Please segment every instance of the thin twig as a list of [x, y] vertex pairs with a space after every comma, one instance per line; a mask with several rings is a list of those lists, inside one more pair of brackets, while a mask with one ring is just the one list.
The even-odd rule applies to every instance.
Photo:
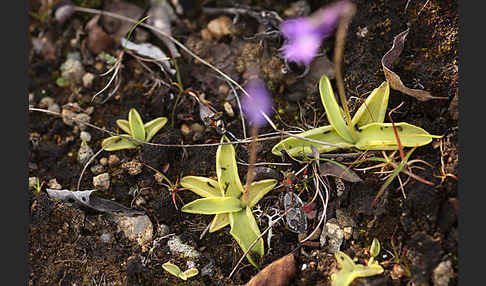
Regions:
[[84, 173], [90, 163], [104, 150], [102, 147], [99, 151], [94, 154], [84, 166], [77, 183], [77, 191], [81, 190], [80, 189], [80, 184]]

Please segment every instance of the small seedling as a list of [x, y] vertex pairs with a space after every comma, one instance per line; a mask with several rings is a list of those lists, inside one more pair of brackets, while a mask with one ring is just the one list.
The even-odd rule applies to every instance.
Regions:
[[167, 118], [163, 117], [159, 117], [151, 121], [144, 124], [140, 115], [133, 107], [129, 112], [127, 120], [120, 119], [115, 122], [121, 129], [128, 133], [120, 135], [108, 137], [102, 141], [102, 146], [105, 151], [115, 151], [125, 149], [133, 149], [142, 143], [140, 143], [129, 139], [136, 139], [145, 142], [149, 142], [152, 138], [167, 122]]
[[[143, 162], [144, 165], [152, 170], [158, 175], [160, 179], [156, 179], [156, 180], [159, 184], [164, 186], [171, 192], [172, 196], [172, 200], [175, 207], [177, 211], [178, 209], [176, 201], [176, 195], [182, 202], [182, 198], [176, 193], [181, 190], [178, 186], [179, 184], [179, 180], [177, 179], [175, 183], [171, 183], [173, 182], [166, 176], [161, 172], [154, 168], [144, 163]], [[167, 184], [162, 182], [165, 181], [167, 182]]]
[[37, 194], [40, 194], [42, 187], [43, 186], [45, 182], [43, 180], [41, 183], [38, 177], [35, 177], [36, 182], [34, 183], [36, 184], [29, 184], [29, 187], [35, 190]]
[[171, 263], [171, 262], [167, 262], [162, 265], [163, 269], [170, 273], [171, 274], [183, 280], [187, 280], [189, 278], [196, 276], [199, 272], [197, 268], [191, 268], [183, 272], [182, 272], [178, 266]]
[[[260, 231], [252, 212], [252, 209], [264, 195], [273, 189], [277, 185], [277, 180], [273, 179], [268, 179], [252, 182], [249, 192], [247, 196], [242, 195], [247, 186], [243, 186], [239, 178], [235, 156], [235, 151], [233, 145], [229, 144], [223, 144], [218, 147], [216, 155], [216, 170], [218, 181], [209, 178], [194, 176], [187, 176], [182, 178], [180, 182], [182, 186], [203, 197], [184, 205], [181, 210], [184, 212], [199, 214], [216, 215], [210, 225], [209, 232], [214, 232], [230, 224], [231, 229], [230, 233], [240, 246], [243, 252], [247, 252], [251, 244], [258, 239], [258, 241], [248, 253], [247, 258], [251, 264], [257, 267], [256, 255], [262, 257], [264, 253], [264, 246], [263, 241], [260, 237]], [[230, 142], [224, 135], [220, 142]]]
[[340, 267], [341, 268], [339, 272], [331, 275], [332, 286], [345, 286], [350, 285], [355, 278], [372, 276], [380, 274], [384, 272], [384, 270], [380, 264], [373, 259], [380, 253], [380, 245], [379, 241], [375, 237], [370, 248], [370, 253], [371, 257], [368, 262], [367, 265], [355, 264], [351, 258], [346, 254], [344, 252], [338, 251], [335, 253], [335, 257]]
[[418, 147], [431, 143], [433, 138], [440, 138], [441, 136], [432, 135], [423, 129], [419, 127], [403, 122], [395, 123], [383, 123], [385, 118], [389, 96], [389, 84], [385, 81], [369, 95], [365, 101], [359, 108], [351, 120], [344, 116], [348, 112], [344, 112], [338, 104], [335, 97], [329, 80], [325, 74], [320, 79], [319, 88], [322, 103], [326, 112], [330, 125], [316, 128], [309, 130], [298, 135], [298, 136], [332, 144], [333, 145], [326, 145], [314, 143], [293, 137], [285, 139], [275, 145], [272, 150], [273, 154], [281, 156], [284, 149], [290, 156], [298, 156], [308, 154], [312, 154], [311, 146], [315, 146], [321, 154], [338, 149], [356, 148], [360, 150], [395, 150], [399, 149], [398, 136], [403, 147]]

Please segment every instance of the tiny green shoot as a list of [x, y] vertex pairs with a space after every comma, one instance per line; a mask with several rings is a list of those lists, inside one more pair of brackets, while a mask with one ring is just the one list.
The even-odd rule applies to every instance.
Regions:
[[167, 262], [162, 265], [163, 269], [170, 273], [171, 274], [185, 281], [189, 278], [196, 276], [199, 272], [197, 268], [191, 268], [183, 272], [180, 269], [177, 265], [170, 263], [172, 262]]
[[34, 183], [36, 184], [29, 184], [29, 188], [31, 188], [36, 191], [37, 194], [40, 194], [41, 192], [42, 186], [43, 186], [45, 182], [43, 180], [41, 183], [38, 177], [35, 177], [36, 182]]

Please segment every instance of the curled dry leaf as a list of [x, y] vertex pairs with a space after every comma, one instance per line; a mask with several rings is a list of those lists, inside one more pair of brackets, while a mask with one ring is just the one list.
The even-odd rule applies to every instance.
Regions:
[[291, 253], [273, 262], [262, 270], [248, 282], [245, 286], [283, 286], [290, 285], [290, 282], [294, 277], [296, 273], [295, 258], [292, 252]]
[[403, 93], [412, 96], [421, 101], [427, 101], [433, 99], [440, 99], [447, 100], [447, 97], [437, 97], [433, 96], [428, 92], [424, 90], [416, 89], [411, 89], [405, 86], [401, 80], [399, 76], [390, 69], [393, 63], [400, 55], [403, 50], [405, 40], [409, 32], [409, 28], [395, 36], [392, 47], [382, 58], [382, 65], [383, 69], [386, 79], [390, 85], [390, 87]]
[[332, 176], [337, 177], [349, 182], [361, 182], [362, 180], [357, 174], [348, 168], [342, 166], [335, 163], [329, 162], [324, 162], [326, 163], [321, 163], [319, 168], [320, 170], [320, 175], [323, 176]]

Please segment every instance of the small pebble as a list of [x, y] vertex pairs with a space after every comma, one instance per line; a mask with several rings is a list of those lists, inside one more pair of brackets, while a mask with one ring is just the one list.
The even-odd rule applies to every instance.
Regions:
[[110, 242], [111, 238], [111, 234], [109, 233], [103, 233], [100, 237], [101, 240], [106, 243]]
[[57, 103], [54, 103], [48, 107], [48, 110], [54, 112], [59, 113], [61, 112], [61, 108], [60, 107]]
[[214, 263], [211, 262], [205, 265], [205, 266], [201, 268], [200, 273], [201, 277], [210, 276], [212, 276], [216, 270], [215, 267]]
[[54, 99], [48, 96], [44, 97], [39, 101], [39, 107], [42, 108], [47, 108], [54, 104]]
[[62, 115], [63, 122], [67, 125], [72, 126], [74, 122], [72, 118], [74, 117], [75, 113], [71, 110], [67, 108], [63, 108], [61, 113]]
[[76, 123], [79, 127], [81, 131], [83, 131], [87, 129], [87, 126], [84, 124], [79, 122], [89, 122], [91, 117], [87, 114], [83, 113], [78, 113], [80, 114], [75, 114], [74, 117], [77, 120]]
[[93, 184], [96, 189], [101, 190], [108, 190], [110, 185], [110, 177], [108, 173], [103, 173], [99, 175], [94, 177], [93, 178]]
[[167, 244], [171, 252], [176, 255], [180, 255], [184, 257], [185, 258], [197, 258], [201, 255], [200, 254], [194, 247], [183, 243], [179, 237], [175, 235], [168, 240]]
[[122, 166], [122, 168], [126, 169], [130, 175], [136, 175], [142, 172], [142, 165], [139, 161], [135, 160], [131, 160], [133, 161], [123, 163]]
[[99, 163], [103, 166], [109, 165], [108, 164], [108, 159], [106, 157], [102, 157], [99, 161]]
[[61, 190], [62, 188], [62, 186], [57, 182], [56, 178], [54, 178], [50, 180], [49, 179], [48, 186], [50, 189]]
[[321, 247], [327, 246], [328, 252], [334, 254], [338, 249], [339, 251], [343, 242], [344, 234], [343, 230], [340, 228], [337, 219], [333, 218], [326, 222], [325, 227], [324, 227], [320, 237], [320, 241]]
[[218, 40], [224, 36], [229, 34], [231, 33], [232, 25], [232, 19], [227, 16], [221, 16], [215, 19], [214, 19], [208, 23], [207, 28], [211, 34], [212, 36]]
[[338, 222], [341, 227], [355, 227], [356, 225], [356, 223], [353, 218], [346, 213], [347, 212], [342, 209], [337, 209], [336, 212], [336, 217]]
[[137, 197], [135, 200], [135, 205], [139, 207], [145, 204], [146, 204], [146, 200], [142, 197]]
[[82, 141], [81, 144], [80, 148], [78, 152], [78, 156], [77, 158], [79, 163], [83, 165], [85, 165], [94, 154], [93, 150], [89, 146], [85, 141]]
[[117, 165], [120, 161], [120, 159], [115, 155], [113, 154], [108, 157], [108, 162], [109, 166], [113, 167], [113, 166]]
[[180, 130], [183, 136], [187, 136], [191, 134], [191, 128], [186, 124], [182, 124]]
[[159, 224], [157, 232], [158, 232], [158, 236], [162, 237], [168, 235], [170, 232], [170, 230], [168, 226], [164, 224]]
[[66, 80], [76, 83], [80, 83], [85, 72], [84, 68], [80, 60], [72, 58], [68, 58], [60, 67], [61, 73], [61, 77]]
[[196, 133], [203, 133], [205, 129], [206, 128], [202, 125], [198, 123], [193, 123], [191, 126], [191, 130]]
[[90, 88], [92, 86], [95, 75], [91, 73], [87, 72], [89, 73], [85, 73], [82, 78], [83, 86], [86, 88]]
[[220, 95], [227, 96], [230, 90], [228, 86], [225, 84], [221, 84], [218, 88], [218, 92]]
[[445, 286], [449, 285], [449, 283], [450, 279], [454, 277], [454, 271], [452, 267], [452, 264], [450, 260], [449, 260], [441, 262], [434, 270], [433, 273], [433, 278], [434, 286]]
[[80, 134], [80, 139], [83, 141], [89, 142], [91, 140], [91, 136], [90, 133], [89, 133], [85, 131], [81, 131]]
[[229, 102], [225, 102], [224, 105], [225, 112], [226, 112], [228, 116], [233, 117], [234, 117], [234, 112], [232, 107], [230, 103]]
[[213, 39], [213, 37], [210, 31], [206, 28], [205, 28], [201, 30], [200, 33], [202, 39], [208, 41]]
[[95, 164], [97, 165], [93, 165], [90, 169], [93, 174], [97, 175], [103, 173], [104, 169], [104, 167], [100, 164]]
[[351, 239], [353, 232], [353, 228], [351, 227], [344, 227], [343, 230], [344, 238], [347, 240]]
[[140, 215], [132, 217], [124, 216], [115, 216], [111, 217], [117, 225], [119, 231], [123, 231], [124, 235], [130, 240], [138, 244], [145, 244], [149, 243], [152, 239], [153, 235], [153, 225], [147, 215]]

